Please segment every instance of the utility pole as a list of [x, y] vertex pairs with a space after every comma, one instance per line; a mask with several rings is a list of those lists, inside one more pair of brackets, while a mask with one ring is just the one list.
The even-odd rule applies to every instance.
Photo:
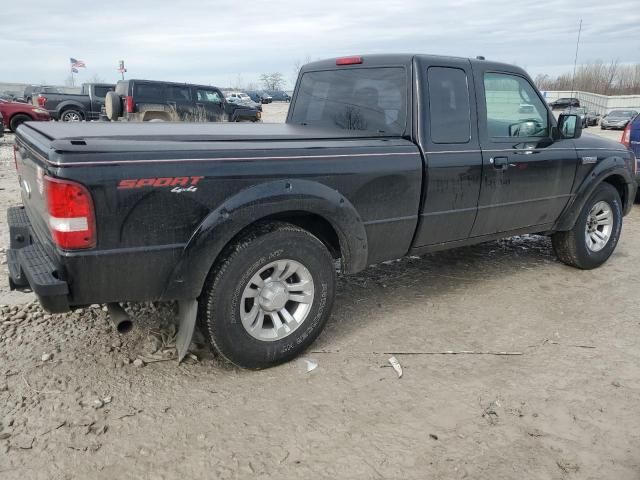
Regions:
[[579, 45], [581, 33], [582, 19], [580, 19], [579, 26], [578, 36], [577, 38], [575, 54], [574, 63], [573, 73], [571, 87], [571, 97], [573, 97], [574, 91], [574, 87], [576, 71], [578, 54]]

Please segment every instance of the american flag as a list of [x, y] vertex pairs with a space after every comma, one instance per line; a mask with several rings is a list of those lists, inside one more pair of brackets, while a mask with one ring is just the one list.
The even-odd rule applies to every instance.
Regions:
[[71, 68], [72, 70], [76, 70], [78, 68], [86, 68], [85, 62], [81, 60], [78, 60], [74, 58], [70, 58]]

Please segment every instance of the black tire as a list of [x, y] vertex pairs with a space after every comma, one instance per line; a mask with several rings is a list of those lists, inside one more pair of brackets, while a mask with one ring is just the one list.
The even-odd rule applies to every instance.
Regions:
[[[309, 232], [291, 224], [281, 223], [272, 223], [257, 227], [222, 253], [222, 261], [213, 268], [208, 277], [199, 300], [199, 320], [208, 333], [214, 348], [228, 361], [238, 366], [250, 369], [260, 369], [274, 366], [294, 358], [312, 344], [323, 329], [331, 313], [335, 291], [335, 270], [332, 257], [323, 243]], [[307, 314], [298, 326], [281, 339], [263, 340], [251, 335], [243, 325], [240, 315], [243, 292], [257, 273], [273, 262], [284, 259], [296, 261], [303, 265], [313, 281], [314, 293]], [[265, 316], [265, 322], [274, 323]]]
[[84, 113], [76, 109], [66, 109], [61, 112], [59, 117], [60, 121], [67, 122], [74, 122], [81, 121], [85, 118]]
[[[611, 185], [605, 182], [598, 186], [583, 207], [573, 228], [569, 231], [557, 232], [551, 236], [553, 248], [559, 260], [568, 265], [587, 270], [599, 267], [609, 258], [615, 249], [619, 239], [622, 226], [622, 205], [618, 191]], [[606, 202], [611, 209], [613, 222], [608, 240], [605, 246], [599, 251], [592, 251], [587, 244], [587, 237], [586, 230], [592, 208], [599, 202]]]
[[121, 96], [117, 94], [113, 91], [109, 91], [106, 95], [105, 100], [105, 112], [108, 118], [113, 121], [118, 119], [122, 114], [122, 103]]
[[11, 119], [9, 124], [11, 132], [15, 132], [19, 125], [27, 121], [31, 121], [33, 119], [27, 115], [21, 114], [15, 114]]

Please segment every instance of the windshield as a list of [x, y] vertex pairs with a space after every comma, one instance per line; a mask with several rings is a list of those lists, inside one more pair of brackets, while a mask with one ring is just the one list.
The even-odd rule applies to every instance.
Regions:
[[629, 118], [635, 116], [637, 112], [630, 110], [614, 110], [609, 113], [610, 118], [611, 117], [618, 117]]
[[384, 68], [361, 68], [312, 72], [305, 73], [300, 81], [298, 94], [291, 116], [292, 123], [336, 128], [350, 130], [363, 130], [398, 135], [404, 132], [406, 117], [406, 71], [400, 67], [386, 67]]

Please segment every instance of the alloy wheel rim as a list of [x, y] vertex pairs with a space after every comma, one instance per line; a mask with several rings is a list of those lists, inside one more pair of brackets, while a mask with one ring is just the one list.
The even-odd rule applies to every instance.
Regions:
[[599, 252], [607, 245], [610, 239], [613, 228], [613, 212], [610, 205], [604, 201], [599, 201], [591, 209], [588, 215], [585, 230], [587, 248], [593, 252]]
[[80, 117], [77, 113], [73, 112], [68, 112], [63, 115], [63, 120], [69, 122], [75, 122], [80, 121]]
[[309, 315], [313, 302], [315, 289], [313, 279], [307, 268], [298, 261], [287, 259], [282, 259], [270, 263], [260, 268], [251, 278], [243, 290], [240, 305], [240, 317], [243, 327], [252, 337], [264, 341], [275, 341], [287, 337], [300, 327]]

